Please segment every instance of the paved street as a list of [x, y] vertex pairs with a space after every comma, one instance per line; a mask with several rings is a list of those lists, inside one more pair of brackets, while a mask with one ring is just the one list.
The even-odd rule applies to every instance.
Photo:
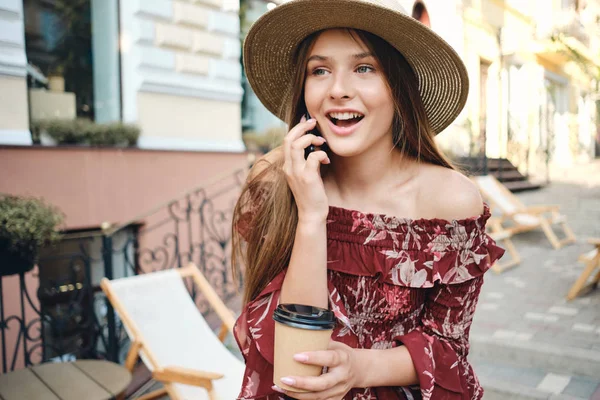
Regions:
[[488, 273], [472, 329], [472, 360], [488, 393], [487, 398], [600, 398], [600, 288], [568, 303], [565, 299], [567, 292], [585, 266], [577, 261], [579, 255], [593, 248], [585, 241], [590, 237], [600, 237], [600, 161], [563, 171], [555, 171], [550, 185], [540, 190], [517, 194], [525, 205], [544, 204], [559, 204], [578, 238], [576, 243], [557, 250], [553, 249], [541, 230], [515, 236], [513, 241], [522, 258], [522, 263], [517, 267], [498, 275], [492, 272]]

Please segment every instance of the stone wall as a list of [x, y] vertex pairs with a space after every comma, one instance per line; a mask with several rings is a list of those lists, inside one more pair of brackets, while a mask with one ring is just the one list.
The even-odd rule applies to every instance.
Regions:
[[143, 131], [139, 144], [142, 148], [216, 150], [221, 151], [243, 151], [241, 136], [241, 119], [240, 102], [242, 97], [238, 8], [223, 0], [166, 0], [161, 2], [134, 1], [121, 3], [123, 116], [125, 121], [139, 123]]

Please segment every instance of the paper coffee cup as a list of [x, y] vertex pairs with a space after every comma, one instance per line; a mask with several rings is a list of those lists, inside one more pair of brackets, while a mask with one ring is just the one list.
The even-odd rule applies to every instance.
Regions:
[[306, 392], [303, 390], [288, 386], [281, 382], [281, 377], [292, 376], [319, 376], [322, 371], [322, 366], [309, 365], [298, 362], [293, 359], [294, 354], [305, 352], [325, 350], [328, 348], [332, 332], [335, 325], [335, 317], [332, 311], [325, 309], [311, 306], [294, 304], [279, 304], [272, 317], [275, 321], [274, 366], [274, 384], [284, 389], [295, 392]]

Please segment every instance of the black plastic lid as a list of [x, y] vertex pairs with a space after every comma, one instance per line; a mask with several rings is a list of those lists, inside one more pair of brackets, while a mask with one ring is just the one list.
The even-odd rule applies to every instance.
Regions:
[[273, 317], [274, 320], [285, 325], [302, 329], [315, 330], [329, 330], [334, 328], [336, 323], [335, 317], [333, 312], [329, 310], [317, 307], [297, 304], [280, 304], [274, 312]]

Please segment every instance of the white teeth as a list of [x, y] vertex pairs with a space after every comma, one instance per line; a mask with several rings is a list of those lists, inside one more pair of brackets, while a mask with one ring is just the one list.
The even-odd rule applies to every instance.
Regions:
[[330, 117], [335, 119], [338, 120], [349, 120], [355, 118], [363, 117], [363, 115], [359, 113], [357, 113], [345, 112], [341, 113], [334, 112], [329, 114]]

